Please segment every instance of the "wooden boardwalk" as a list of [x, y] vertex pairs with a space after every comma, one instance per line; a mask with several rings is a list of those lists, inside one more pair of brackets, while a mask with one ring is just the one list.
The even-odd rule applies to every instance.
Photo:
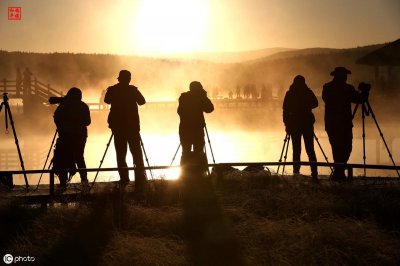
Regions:
[[[36, 204], [45, 205], [49, 203], [66, 203], [88, 201], [95, 199], [98, 194], [107, 195], [114, 195], [120, 191], [118, 188], [118, 182], [97, 182], [89, 192], [83, 192], [80, 183], [71, 183], [66, 191], [59, 192], [57, 187], [54, 183], [54, 173], [50, 170], [28, 170], [27, 173], [41, 173], [50, 174], [50, 184], [42, 185], [36, 190], [32, 186], [27, 192], [25, 186], [19, 185], [10, 190], [5, 189], [4, 185], [0, 185], [0, 200], [10, 200], [15, 201], [21, 204]], [[364, 185], [371, 186], [400, 185], [400, 177], [378, 177], [364, 176], [353, 177], [353, 169], [373, 169], [399, 171], [400, 166], [378, 165], [348, 164], [344, 165], [347, 170], [348, 176], [347, 184]], [[213, 175], [215, 179], [222, 178], [229, 179], [216, 168], [223, 169], [237, 167], [264, 167], [281, 165], [282, 166], [290, 166], [294, 164], [293, 162], [256, 162], [252, 163], [232, 163], [210, 164], [208, 166], [216, 170]], [[257, 175], [260, 178], [282, 178], [295, 183], [313, 183], [310, 177], [299, 175], [293, 176], [293, 175], [270, 173], [266, 171], [259, 175], [250, 171], [246, 175], [242, 175], [238, 178], [252, 178]], [[329, 182], [329, 176], [319, 176], [320, 181], [317, 185], [337, 185], [333, 182]], [[131, 182], [123, 191], [126, 196], [133, 195], [134, 182]], [[171, 166], [153, 166], [144, 168], [147, 170], [167, 169]], [[335, 163], [324, 163], [320, 162], [316, 164], [320, 167], [334, 167]], [[104, 168], [99, 171], [115, 171], [119, 168]], [[158, 179], [149, 180], [149, 186], [152, 187]], [[310, 165], [316, 163], [304, 162], [298, 162], [302, 165]], [[85, 169], [89, 172], [95, 172], [100, 169]], [[13, 174], [19, 174], [24, 173], [21, 171], [12, 171]], [[0, 171], [0, 175], [11, 172]], [[135, 169], [134, 167], [128, 167], [131, 171]], [[177, 182], [172, 180], [166, 182]]]

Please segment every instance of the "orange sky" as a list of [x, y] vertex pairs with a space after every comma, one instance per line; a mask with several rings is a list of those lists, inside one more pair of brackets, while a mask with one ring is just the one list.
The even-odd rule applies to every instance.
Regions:
[[[306, 0], [198, 0], [93, 0], [89, 1], [73, 0], [1, 0], [0, 5], [0, 49], [12, 51], [17, 50], [43, 52], [74, 52], [153, 55], [206, 51], [238, 51], [277, 47], [297, 48], [316, 47], [344, 48], [386, 42], [400, 38], [400, 0]], [[22, 21], [8, 21], [6, 8], [10, 6], [22, 6]]]

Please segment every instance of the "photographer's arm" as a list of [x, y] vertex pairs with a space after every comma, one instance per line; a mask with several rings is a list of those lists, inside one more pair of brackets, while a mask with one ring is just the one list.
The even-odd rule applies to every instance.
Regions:
[[85, 104], [84, 122], [85, 127], [86, 126], [89, 126], [91, 124], [91, 120], [89, 107]]
[[112, 100], [112, 92], [110, 88], [108, 88], [104, 97], [104, 102], [108, 104], [111, 104]]
[[203, 103], [203, 109], [204, 107], [203, 111], [207, 113], [210, 113], [214, 111], [214, 106], [211, 101], [206, 95]]
[[59, 127], [62, 123], [63, 119], [62, 110], [61, 111], [62, 107], [63, 106], [58, 106], [54, 113], [53, 118], [54, 118], [54, 122], [57, 128], [59, 128]]
[[309, 100], [310, 108], [313, 109], [317, 107], [318, 107], [318, 100], [312, 90], [310, 88], [309, 93]]
[[147, 102], [146, 101], [144, 97], [138, 89], [136, 89], [136, 101], [138, 105], [143, 105]]

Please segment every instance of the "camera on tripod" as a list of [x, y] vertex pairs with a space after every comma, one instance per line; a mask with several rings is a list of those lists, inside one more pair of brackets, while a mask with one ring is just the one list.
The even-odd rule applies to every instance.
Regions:
[[360, 84], [359, 82], [358, 88], [361, 92], [363, 94], [369, 94], [370, 88], [371, 90], [371, 84], [362, 82]]
[[65, 97], [50, 97], [48, 100], [49, 103], [52, 104], [61, 104], [63, 102], [64, 98]]

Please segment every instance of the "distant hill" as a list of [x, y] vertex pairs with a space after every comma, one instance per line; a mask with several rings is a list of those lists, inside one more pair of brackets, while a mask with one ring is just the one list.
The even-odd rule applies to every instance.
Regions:
[[291, 51], [296, 50], [289, 48], [282, 48], [276, 47], [278, 48], [269, 48], [249, 51], [235, 52], [219, 52], [197, 53], [187, 53], [174, 55], [168, 58], [186, 59], [193, 60], [200, 60], [209, 61], [217, 63], [237, 63], [237, 62], [253, 60], [260, 58], [266, 57], [280, 52]]
[[259, 91], [262, 85], [269, 86], [277, 94], [282, 94], [291, 83], [295, 75], [300, 74], [304, 75], [309, 86], [319, 94], [323, 84], [331, 79], [330, 72], [337, 66], [345, 66], [352, 70], [353, 74], [349, 77], [349, 81], [354, 84], [360, 81], [372, 82], [373, 78], [373, 67], [355, 64], [355, 60], [384, 45], [382, 44], [368, 46], [346, 49], [314, 48], [297, 50], [281, 48], [276, 48], [245, 52], [233, 53], [201, 54], [204, 59], [208, 57], [222, 61], [239, 60], [239, 62], [231, 63], [218, 63], [204, 60], [153, 58], [147, 57], [92, 54], [53, 53], [49, 54], [13, 52], [0, 51], [0, 78], [15, 79], [17, 67], [23, 68], [29, 67], [33, 74], [46, 83], [50, 84], [55, 88], [65, 91], [73, 86], [77, 86], [86, 91], [91, 91], [97, 100], [100, 95], [100, 91], [115, 83], [119, 70], [124, 69], [131, 70], [133, 75], [132, 81], [143, 90], [145, 95], [154, 100], [165, 99], [176, 99], [182, 91], [187, 90], [189, 83], [194, 80], [201, 81], [206, 89], [214, 95], [217, 91], [220, 96], [226, 97], [229, 91], [236, 91], [237, 86], [241, 88], [253, 83]]
[[266, 60], [270, 60], [287, 58], [301, 56], [332, 53], [351, 52], [369, 52], [376, 49], [380, 48], [386, 44], [375, 44], [377, 45], [372, 45], [354, 48], [341, 49], [329, 48], [322, 48], [318, 47], [314, 48], [298, 49], [293, 49], [284, 51], [280, 51], [270, 55], [268, 55], [264, 57], [260, 57], [256, 59], [257, 61]]
[[[230, 76], [235, 79], [238, 83], [246, 79], [251, 81], [255, 84], [263, 84], [270, 87], [278, 94], [283, 94], [292, 82], [293, 78], [299, 74], [305, 76], [308, 85], [319, 94], [321, 91], [323, 84], [331, 80], [330, 72], [337, 66], [344, 66], [352, 70], [352, 75], [349, 76], [349, 82], [357, 85], [360, 81], [373, 82], [373, 68], [369, 66], [361, 65], [354, 63], [357, 59], [385, 45], [383, 44], [376, 45], [372, 45], [354, 48], [344, 49], [320, 48], [311, 48], [279, 52], [275, 54], [261, 58], [240, 63], [233, 66], [230, 70]], [[240, 85], [245, 86], [245, 82]]]

